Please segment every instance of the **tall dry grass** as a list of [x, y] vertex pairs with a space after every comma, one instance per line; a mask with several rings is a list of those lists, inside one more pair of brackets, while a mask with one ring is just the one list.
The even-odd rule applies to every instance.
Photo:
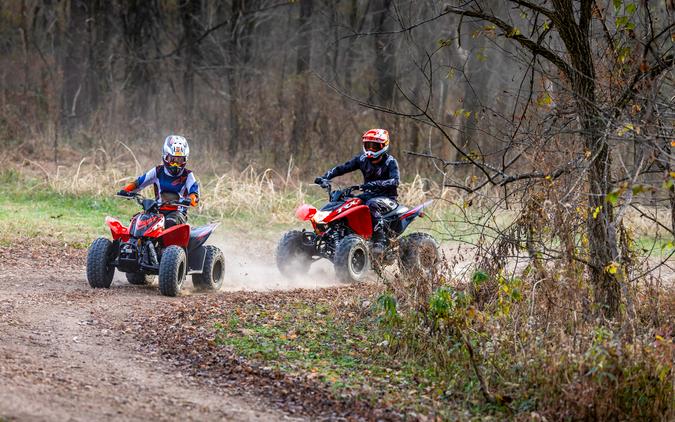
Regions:
[[[257, 224], [263, 221], [272, 224], [291, 224], [295, 222], [294, 209], [306, 201], [318, 207], [327, 201], [327, 194], [319, 187], [299, 176], [302, 171], [291, 162], [284, 173], [271, 169], [259, 169], [251, 165], [240, 171], [230, 168], [220, 169], [214, 159], [200, 162], [194, 161], [188, 167], [192, 169], [200, 184], [201, 202], [197, 212], [216, 218], [239, 217], [243, 219], [249, 218]], [[138, 155], [132, 148], [118, 141], [112, 149], [97, 148], [87, 155], [61, 162], [58, 166], [49, 160], [15, 159], [11, 169], [25, 177], [28, 191], [45, 189], [65, 195], [112, 196], [122, 187], [144, 172], [161, 163], [148, 156]], [[437, 199], [432, 212], [440, 213], [445, 203], [453, 200], [452, 192], [416, 174], [411, 181], [401, 185], [399, 189], [399, 202], [408, 205], [417, 205], [431, 198]], [[358, 184], [361, 176], [355, 173], [336, 180], [334, 186]], [[143, 193], [147, 196], [152, 196], [152, 189], [148, 188]]]

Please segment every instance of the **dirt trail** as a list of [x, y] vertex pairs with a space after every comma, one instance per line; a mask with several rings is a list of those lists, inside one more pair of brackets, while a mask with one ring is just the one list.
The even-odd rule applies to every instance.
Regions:
[[176, 371], [169, 357], [143, 350], [140, 344], [123, 330], [115, 331], [102, 328], [100, 321], [125, 321], [133, 314], [150, 311], [159, 304], [173, 299], [161, 297], [155, 287], [136, 287], [116, 280], [110, 290], [90, 290], [83, 271], [85, 251], [65, 250], [55, 247], [37, 249], [22, 245], [16, 248], [0, 248], [0, 387], [0, 420], [188, 420], [275, 420], [288, 419], [284, 414], [267, 406], [264, 399], [221, 389]]

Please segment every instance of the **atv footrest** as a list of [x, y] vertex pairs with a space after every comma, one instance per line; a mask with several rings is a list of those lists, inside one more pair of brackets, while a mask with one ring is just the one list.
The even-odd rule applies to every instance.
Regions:
[[189, 252], [188, 261], [188, 274], [202, 274], [206, 255], [206, 249], [203, 245]]

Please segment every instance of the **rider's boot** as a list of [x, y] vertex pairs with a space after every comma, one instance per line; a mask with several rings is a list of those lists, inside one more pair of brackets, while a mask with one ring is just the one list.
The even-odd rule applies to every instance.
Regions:
[[386, 240], [384, 226], [381, 220], [373, 227], [372, 246], [372, 252], [375, 257], [380, 257], [384, 252], [386, 245]]

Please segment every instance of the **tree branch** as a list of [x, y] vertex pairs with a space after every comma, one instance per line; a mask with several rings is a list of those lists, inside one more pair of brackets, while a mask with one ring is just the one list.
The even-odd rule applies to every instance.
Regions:
[[472, 10], [463, 10], [455, 7], [447, 6], [444, 11], [463, 16], [467, 16], [477, 18], [492, 23], [501, 29], [504, 33], [505, 37], [516, 41], [535, 55], [539, 55], [545, 58], [553, 64], [570, 79], [572, 79], [573, 69], [559, 56], [551, 50], [541, 45], [522, 35], [519, 30], [501, 19], [495, 16], [478, 11]]

